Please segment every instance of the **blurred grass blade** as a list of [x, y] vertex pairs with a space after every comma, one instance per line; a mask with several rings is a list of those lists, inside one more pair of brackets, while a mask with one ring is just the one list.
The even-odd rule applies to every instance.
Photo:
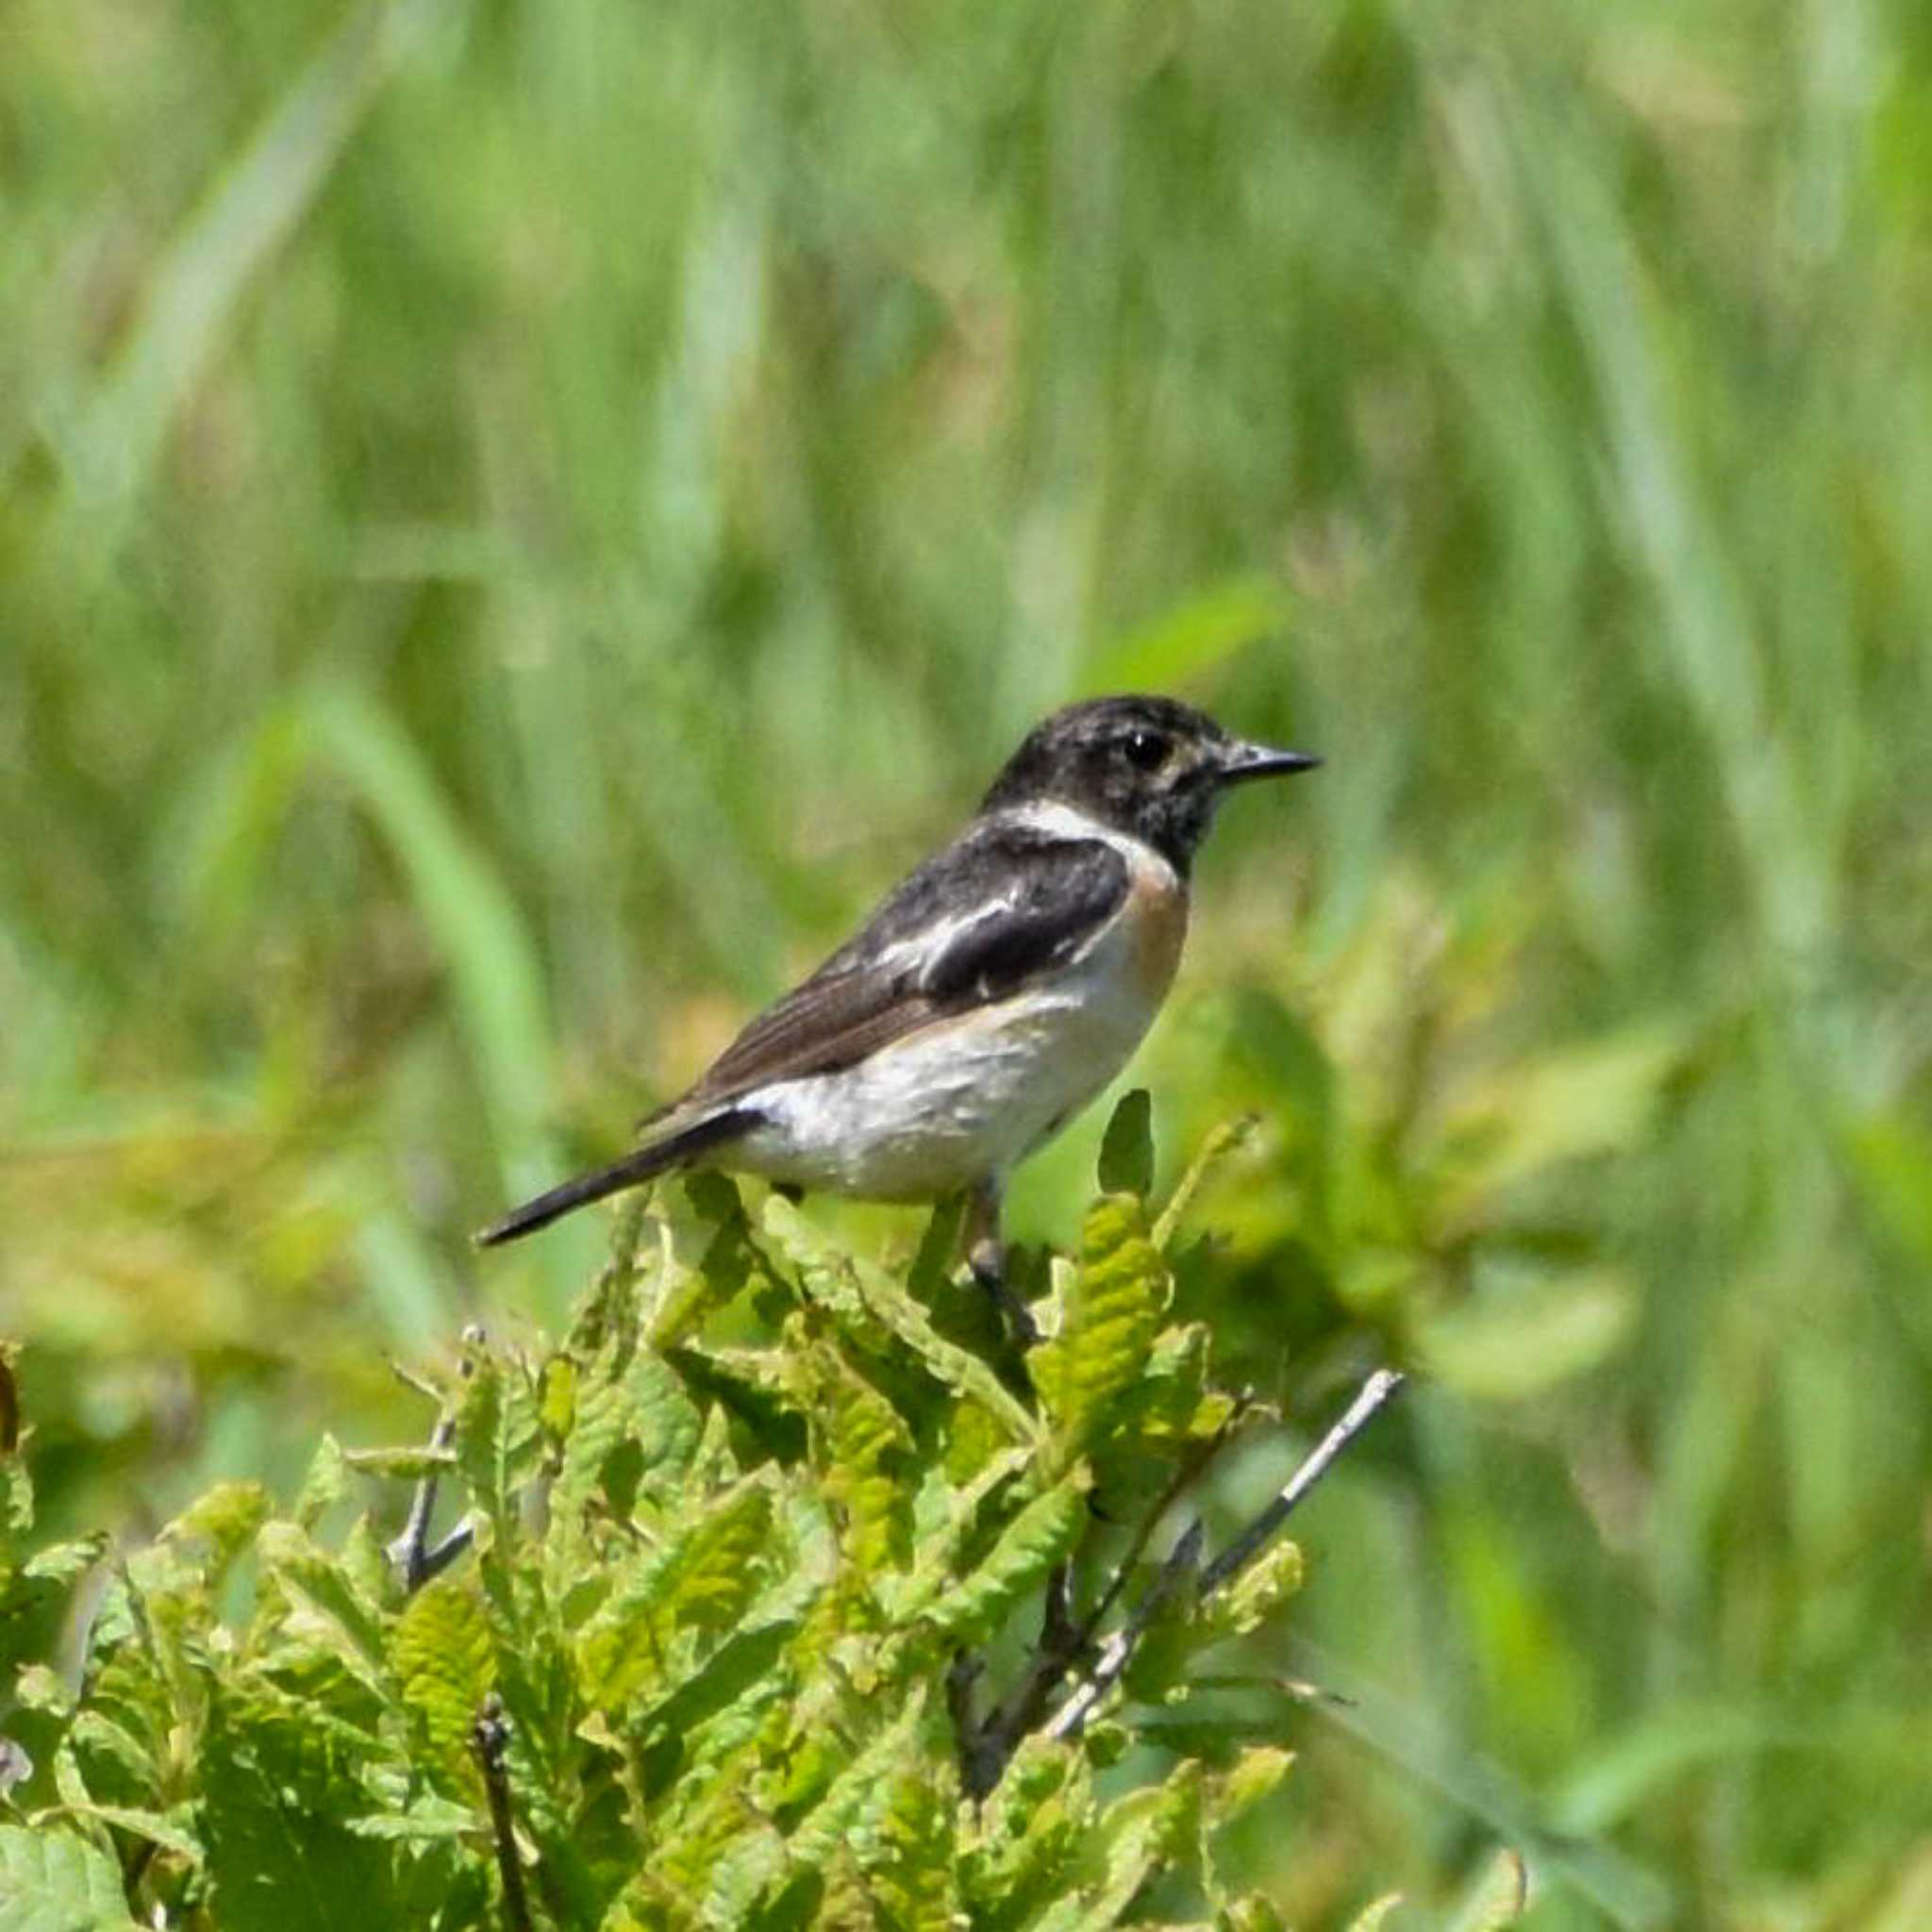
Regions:
[[425, 922], [448, 965], [508, 1182], [514, 1188], [531, 1183], [541, 1166], [535, 1127], [545, 1110], [552, 1051], [536, 954], [505, 885], [456, 820], [414, 744], [391, 716], [361, 695], [339, 685], [317, 684], [306, 694], [305, 710], [313, 746], [357, 793], [405, 870]]
[[368, 1298], [377, 1309], [391, 1347], [405, 1359], [422, 1358], [449, 1334], [454, 1324], [455, 1305], [435, 1254], [411, 1220], [393, 1212], [372, 1214], [358, 1229], [355, 1244]]
[[291, 803], [302, 784], [307, 749], [300, 708], [283, 704], [263, 713], [241, 739], [210, 762], [184, 845], [181, 890], [191, 942], [203, 947], [222, 944], [241, 927], [256, 903]]
[[1813, 821], [1801, 806], [1788, 741], [1770, 728], [1767, 688], [1754, 632], [1721, 528], [1699, 490], [1661, 362], [1658, 321], [1641, 275], [1639, 256], [1610, 193], [1611, 170], [1584, 146], [1585, 136], [1522, 103], [1522, 136], [1534, 146], [1523, 162], [1523, 177], [1542, 199], [1549, 239], [1573, 316], [1590, 361], [1613, 463], [1614, 499], [1609, 508], [1631, 526], [1658, 599], [1666, 662], [1685, 690], [1717, 758], [1740, 862], [1754, 882], [1767, 938], [1782, 956], [1807, 958], [1826, 939], [1832, 894], [1827, 871], [1816, 855]]
[[1238, 577], [1214, 587], [1173, 609], [1149, 625], [1112, 643], [1099, 646], [1091, 656], [1081, 676], [1081, 691], [1091, 694], [1134, 690], [1171, 691], [1199, 683], [1235, 654], [1287, 626], [1292, 608], [1286, 589], [1274, 579], [1257, 575]]
[[1307, 1707], [1425, 1783], [1507, 1844], [1522, 1846], [1550, 1881], [1571, 1887], [1616, 1925], [1632, 1932], [1679, 1923], [1671, 1890], [1655, 1873], [1603, 1841], [1560, 1836], [1537, 1801], [1501, 1765], [1461, 1746], [1400, 1700], [1349, 1671], [1339, 1659], [1304, 1640], [1291, 1644], [1298, 1669], [1326, 1691]]
[[377, 92], [453, 0], [369, 0], [351, 12], [233, 162], [203, 208], [190, 220], [149, 286], [141, 319], [82, 420], [76, 447], [70, 453], [71, 478], [84, 498], [127, 498], [142, 487], [171, 425], [194, 389], [242, 296], [316, 199]]
[[1565, 1790], [1553, 1799], [1553, 1816], [1562, 1830], [1582, 1835], [1614, 1829], [1691, 1770], [1724, 1760], [1745, 1758], [1769, 1750], [1791, 1750], [1819, 1743], [1818, 1737], [1743, 1707], [1686, 1700], [1647, 1722], [1580, 1765]]

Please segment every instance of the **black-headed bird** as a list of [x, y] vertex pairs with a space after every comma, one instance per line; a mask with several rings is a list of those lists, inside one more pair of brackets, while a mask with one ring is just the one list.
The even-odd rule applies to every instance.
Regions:
[[1188, 926], [1190, 865], [1227, 790], [1248, 780], [1306, 771], [1320, 759], [1237, 739], [1202, 712], [1162, 696], [1126, 695], [1080, 703], [1052, 713], [1019, 745], [959, 835], [891, 891], [850, 941], [747, 1025], [686, 1092], [642, 1122], [637, 1146], [617, 1160], [537, 1195], [479, 1234], [484, 1245], [516, 1240], [577, 1207], [675, 1169], [712, 1168], [759, 1176], [781, 1186], [885, 1201], [928, 1201], [968, 1194], [967, 1261], [1026, 1339], [1032, 1324], [1003, 1281], [998, 1203], [1008, 1174], [1110, 1082], [1141, 1042], [1173, 981]]

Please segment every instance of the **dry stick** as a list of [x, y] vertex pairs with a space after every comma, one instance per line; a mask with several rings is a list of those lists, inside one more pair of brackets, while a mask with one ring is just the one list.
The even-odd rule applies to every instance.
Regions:
[[1058, 1741], [1078, 1734], [1090, 1713], [1125, 1669], [1144, 1631], [1188, 1574], [1195, 1569], [1205, 1537], [1205, 1526], [1198, 1517], [1183, 1532], [1145, 1594], [1124, 1625], [1108, 1640], [1090, 1677], [1065, 1703], [1044, 1728], [1047, 1739]]
[[1322, 1479], [1350, 1442], [1404, 1386], [1406, 1377], [1398, 1372], [1382, 1368], [1371, 1374], [1349, 1407], [1267, 1507], [1203, 1572], [1200, 1589], [1204, 1596], [1233, 1579], [1274, 1536], [1288, 1517]]
[[[470, 1546], [475, 1528], [467, 1515], [433, 1548], [427, 1548], [427, 1534], [437, 1497], [439, 1475], [433, 1467], [419, 1480], [403, 1530], [387, 1547], [387, 1556], [399, 1575], [407, 1594], [439, 1574]], [[441, 1408], [428, 1443], [431, 1453], [439, 1456], [449, 1451], [457, 1427], [456, 1407], [452, 1404]], [[485, 1341], [481, 1325], [470, 1324], [462, 1332], [463, 1354], [459, 1365], [459, 1376], [465, 1380], [475, 1373], [474, 1350]], [[436, 1394], [398, 1366], [396, 1373], [409, 1386]]]
[[[990, 1794], [1021, 1740], [1036, 1725], [1051, 1693], [1072, 1670], [1085, 1645], [1084, 1628], [1074, 1624], [1070, 1607], [1071, 1565], [1061, 1562], [1048, 1574], [1041, 1635], [1030, 1662], [1017, 1686], [989, 1712], [982, 1724], [960, 1727], [958, 1721], [963, 1706], [955, 1704], [954, 1712], [964, 1790], [975, 1799]], [[967, 1688], [984, 1666], [974, 1657], [967, 1667], [955, 1660], [954, 1673], [972, 1672], [961, 1679]]]
[[1201, 1474], [1231, 1436], [1237, 1418], [1233, 1418], [1190, 1457], [1140, 1523], [1127, 1550], [1092, 1609], [1075, 1624], [1069, 1598], [1071, 1567], [1062, 1563], [1050, 1574], [1041, 1639], [1022, 1679], [976, 1728], [957, 1727], [965, 1786], [970, 1794], [982, 1797], [993, 1789], [1021, 1740], [1040, 1724], [1050, 1698], [1091, 1647], [1098, 1626], [1118, 1597], [1155, 1528], [1182, 1491]]
[[1129, 1545], [1081, 1628], [1081, 1651], [1090, 1647], [1102, 1622], [1119, 1597], [1158, 1524], [1181, 1494], [1206, 1472], [1244, 1419], [1252, 1396], [1246, 1393], [1239, 1398], [1240, 1406], [1217, 1433], [1203, 1443], [1185, 1461], [1139, 1524]]
[[481, 1771], [491, 1815], [498, 1868], [503, 1890], [505, 1917], [509, 1932], [532, 1932], [532, 1923], [514, 1836], [511, 1797], [506, 1759], [510, 1727], [500, 1697], [492, 1692], [484, 1700], [470, 1732], [470, 1743]]
[[[1404, 1386], [1405, 1377], [1395, 1371], [1378, 1370], [1369, 1377], [1341, 1419], [1334, 1424], [1267, 1507], [1200, 1575], [1201, 1597], [1231, 1581], [1269, 1542], [1291, 1512], [1318, 1484], [1349, 1443]], [[1058, 1741], [1078, 1735], [1094, 1707], [1124, 1672], [1144, 1631], [1185, 1574], [1195, 1567], [1205, 1532], [1198, 1518], [1176, 1544], [1149, 1591], [1124, 1626], [1108, 1641], [1091, 1676], [1055, 1714], [1044, 1734]]]

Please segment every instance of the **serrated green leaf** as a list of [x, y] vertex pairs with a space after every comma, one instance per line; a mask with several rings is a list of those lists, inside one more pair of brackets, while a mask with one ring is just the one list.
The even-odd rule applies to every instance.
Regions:
[[279, 1591], [297, 1615], [284, 1621], [285, 1634], [335, 1655], [359, 1680], [382, 1696], [387, 1652], [380, 1611], [351, 1577], [345, 1564], [328, 1556], [293, 1524], [277, 1521], [265, 1524], [257, 1541], [266, 1583]]
[[611, 1596], [580, 1631], [575, 1651], [585, 1697], [607, 1709], [623, 1706], [641, 1689], [663, 1677], [668, 1646], [681, 1629], [724, 1632], [742, 1615], [765, 1574], [773, 1513], [770, 1484], [761, 1472], [737, 1485], [664, 1547], [640, 1559], [619, 1581]]
[[1528, 1872], [1520, 1854], [1507, 1847], [1498, 1851], [1474, 1886], [1448, 1926], [1447, 1932], [1498, 1932], [1518, 1923], [1528, 1906]]
[[716, 1486], [709, 1462], [730, 1447], [724, 1416], [747, 1429], [764, 1454], [788, 1466], [805, 1450], [804, 1407], [799, 1397], [797, 1367], [784, 1349], [681, 1346], [671, 1352], [670, 1361], [690, 1393], [710, 1404], [710, 1413], [688, 1474], [688, 1482], [698, 1489]]
[[[67, 1744], [82, 1780], [80, 1790], [71, 1795], [70, 1802], [92, 1802], [96, 1795], [152, 1796], [158, 1793], [161, 1779], [158, 1750], [133, 1728], [98, 1707], [105, 1689], [98, 1683], [94, 1689], [95, 1705], [77, 1711], [67, 1735]], [[149, 1722], [164, 1727], [168, 1714], [165, 1707], [152, 1714]], [[104, 1687], [109, 1697], [114, 1686]]]
[[736, 1300], [759, 1267], [759, 1257], [751, 1241], [749, 1223], [736, 1184], [724, 1174], [701, 1172], [687, 1175], [683, 1186], [701, 1218], [715, 1224], [715, 1231], [694, 1271], [666, 1261], [647, 1324], [648, 1339], [653, 1347], [665, 1350], [696, 1338], [708, 1317]]
[[357, 1474], [391, 1480], [414, 1481], [445, 1473], [458, 1466], [455, 1451], [418, 1444], [391, 1447], [373, 1447], [341, 1452], [342, 1463]]
[[342, 1499], [348, 1491], [348, 1467], [345, 1454], [334, 1435], [325, 1432], [312, 1456], [291, 1512], [299, 1526], [312, 1530], [330, 1507]]
[[1090, 1522], [1087, 1474], [1080, 1468], [1028, 1503], [1005, 1528], [984, 1559], [924, 1611], [926, 1623], [944, 1639], [966, 1646], [994, 1634], [1020, 1602], [1043, 1582], [1050, 1570], [1072, 1556]]
[[[178, 1547], [158, 1541], [125, 1558], [113, 1573], [94, 1624], [100, 1654], [117, 1652], [131, 1701], [152, 1720], [156, 1737], [199, 1710], [205, 1688], [199, 1666], [211, 1630], [209, 1597]], [[105, 1662], [100, 1676], [109, 1675]]]
[[797, 1620], [789, 1618], [737, 1630], [686, 1679], [643, 1715], [638, 1726], [641, 1735], [659, 1731], [681, 1740], [739, 1701], [780, 1668], [786, 1647], [801, 1627]]
[[1023, 1741], [982, 1813], [978, 1844], [968, 1851], [961, 1864], [962, 1899], [973, 1924], [1003, 1927], [1028, 1925], [1058, 1898], [1063, 1898], [1103, 1875], [1093, 1826], [1098, 1814], [1090, 1766], [1082, 1750], [1035, 1734]]
[[0, 1454], [0, 1530], [19, 1534], [30, 1529], [34, 1522], [34, 1494], [31, 1477], [23, 1458], [14, 1453]]
[[1404, 1895], [1399, 1892], [1390, 1892], [1374, 1900], [1350, 1923], [1348, 1932], [1379, 1932], [1391, 1916], [1404, 1902]]
[[764, 1233], [781, 1257], [794, 1268], [808, 1299], [830, 1312], [845, 1334], [871, 1354], [884, 1351], [887, 1337], [878, 1318], [870, 1309], [860, 1285], [860, 1262], [820, 1232], [790, 1200], [775, 1192], [763, 1203], [761, 1222]]
[[611, 1903], [598, 1927], [598, 1932], [694, 1932], [701, 1923], [691, 1897], [683, 1888], [654, 1870], [638, 1873]]
[[449, 1781], [463, 1779], [469, 1761], [468, 1738], [480, 1707], [497, 1679], [494, 1650], [485, 1610], [470, 1586], [447, 1576], [428, 1583], [411, 1597], [391, 1634], [390, 1663], [404, 1705], [416, 1714], [430, 1752]]
[[896, 1466], [912, 1452], [912, 1436], [897, 1411], [831, 1343], [813, 1343], [803, 1358], [809, 1369], [825, 1496], [846, 1513], [850, 1555], [863, 1575], [904, 1564], [910, 1554], [909, 1495]]
[[1284, 1538], [1249, 1564], [1233, 1582], [1215, 1591], [1200, 1604], [1197, 1628], [1205, 1640], [1250, 1634], [1261, 1625], [1284, 1601], [1299, 1590], [1306, 1574], [1302, 1553], [1297, 1543]]
[[1166, 1253], [1197, 1191], [1217, 1164], [1239, 1149], [1253, 1135], [1258, 1118], [1251, 1113], [1216, 1125], [1204, 1139], [1178, 1183], [1154, 1223], [1150, 1235], [1156, 1247]]
[[541, 1450], [541, 1435], [535, 1395], [525, 1374], [492, 1355], [479, 1354], [462, 1389], [456, 1411], [455, 1443], [458, 1464], [477, 1506], [500, 1524], [509, 1521], [516, 1492], [536, 1471]]
[[170, 1815], [147, 1808], [91, 1803], [69, 1807], [74, 1813], [120, 1829], [199, 1866], [204, 1859], [204, 1849], [198, 1837], [191, 1827], [192, 1812], [186, 1807]]
[[178, 1548], [207, 1552], [200, 1567], [202, 1582], [212, 1588], [255, 1536], [269, 1515], [270, 1500], [261, 1485], [250, 1482], [218, 1482], [163, 1528], [160, 1540]]
[[947, 1739], [937, 1734], [915, 1701], [900, 1748], [891, 1755], [875, 1800], [854, 1820], [850, 1843], [868, 1890], [894, 1932], [950, 1932], [962, 1922], [956, 1871], [958, 1790], [953, 1754]]
[[892, 1614], [901, 1622], [911, 1620], [950, 1592], [970, 1551], [982, 1545], [1005, 1506], [1004, 1493], [1027, 1469], [1030, 1459], [1025, 1451], [1010, 1447], [990, 1459], [962, 1489], [951, 1490], [941, 1483], [924, 1513], [914, 1569], [902, 1590], [884, 1590]]
[[1064, 1897], [1034, 1922], [1041, 1932], [1105, 1932], [1116, 1925], [1144, 1884], [1159, 1870], [1188, 1864], [1198, 1853], [1203, 1774], [1198, 1764], [1184, 1762], [1160, 1785], [1133, 1791], [1108, 1808], [1101, 1826], [1105, 1847], [1105, 1877], [1096, 1888], [1077, 1896]]
[[23, 1566], [21, 1574], [25, 1579], [62, 1589], [75, 1582], [98, 1562], [108, 1547], [108, 1539], [104, 1531], [87, 1537], [50, 1545], [35, 1553]]
[[589, 1509], [603, 1489], [607, 1471], [625, 1443], [635, 1444], [637, 1421], [633, 1398], [616, 1365], [617, 1343], [613, 1341], [586, 1372], [569, 1363], [571, 1396], [566, 1410], [548, 1402], [558, 1381], [553, 1372], [560, 1358], [554, 1358], [545, 1374], [547, 1428], [561, 1433], [561, 1451], [548, 1498], [549, 1524], [546, 1535], [546, 1580], [553, 1599], [564, 1597], [573, 1574], [591, 1560]]
[[1135, 1088], [1123, 1095], [1106, 1127], [1097, 1162], [1098, 1186], [1105, 1194], [1129, 1194], [1144, 1201], [1152, 1192], [1155, 1165], [1151, 1121], [1151, 1096], [1145, 1089]]
[[225, 1932], [340, 1932], [343, 1901], [353, 1899], [358, 1918], [371, 1924], [399, 1924], [389, 1852], [382, 1845], [354, 1837], [344, 1822], [366, 1809], [368, 1799], [362, 1774], [375, 1746], [371, 1739], [258, 1677], [216, 1682], [198, 1760], [213, 1922]]
[[1232, 1822], [1277, 1789], [1292, 1766], [1295, 1753], [1275, 1745], [1258, 1744], [1245, 1748], [1210, 1791], [1211, 1821], [1217, 1827]]
[[978, 1356], [939, 1335], [924, 1307], [891, 1275], [837, 1249], [789, 1202], [775, 1193], [765, 1205], [765, 1227], [783, 1253], [800, 1269], [808, 1292], [836, 1315], [844, 1330], [871, 1353], [890, 1353], [890, 1337], [908, 1348], [934, 1381], [956, 1394], [969, 1396], [998, 1422], [1011, 1441], [1030, 1442], [1040, 1440], [1040, 1423]]
[[625, 1386], [632, 1404], [634, 1432], [644, 1476], [674, 1484], [684, 1476], [698, 1450], [704, 1424], [676, 1373], [657, 1354], [641, 1353], [635, 1357], [625, 1374]]
[[414, 1798], [405, 1809], [350, 1819], [346, 1823], [347, 1830], [359, 1837], [405, 1842], [432, 1841], [467, 1837], [488, 1829], [488, 1821], [476, 1807], [425, 1791]]
[[0, 1824], [0, 1924], [9, 1932], [137, 1932], [136, 1923], [127, 1911], [119, 1870], [110, 1858], [79, 1835], [56, 1828]]
[[835, 1849], [844, 1847], [877, 1822], [873, 1814], [887, 1803], [893, 1775], [913, 1766], [924, 1715], [923, 1689], [844, 1765], [791, 1835], [791, 1851], [796, 1865], [808, 1869], [824, 1867]]
[[1224, 1430], [1238, 1411], [1234, 1397], [1208, 1385], [1211, 1337], [1205, 1323], [1163, 1329], [1151, 1347], [1141, 1375], [1117, 1401], [1116, 1421], [1140, 1447], [1171, 1454], [1215, 1438]]
[[711, 1850], [705, 1861], [700, 1907], [703, 1923], [720, 1932], [738, 1932], [752, 1922], [756, 1906], [784, 1874], [788, 1864], [788, 1843], [774, 1825], [751, 1816], [724, 1844]]
[[980, 1357], [939, 1335], [921, 1305], [883, 1275], [861, 1274], [859, 1287], [868, 1311], [900, 1342], [909, 1349], [935, 1382], [965, 1399], [994, 1422], [1007, 1441], [1032, 1443], [1041, 1439], [1041, 1424]]
[[1076, 1456], [1106, 1421], [1111, 1399], [1136, 1383], [1143, 1372], [1172, 1294], [1172, 1278], [1165, 1262], [1147, 1236], [1144, 1210], [1135, 1197], [1117, 1194], [1104, 1196], [1091, 1207], [1084, 1224], [1078, 1262], [1065, 1283], [1058, 1334], [1028, 1356], [1029, 1371], [1057, 1426], [1057, 1440], [1063, 1457]]

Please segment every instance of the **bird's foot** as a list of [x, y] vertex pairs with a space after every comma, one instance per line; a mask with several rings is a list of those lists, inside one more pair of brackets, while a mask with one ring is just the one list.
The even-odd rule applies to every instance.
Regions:
[[1004, 1245], [996, 1241], [983, 1239], [972, 1244], [967, 1257], [969, 1268], [978, 1285], [988, 1293], [1004, 1318], [1010, 1339], [1023, 1351], [1032, 1348], [1041, 1339], [1040, 1330], [1025, 1302], [1007, 1279]]

